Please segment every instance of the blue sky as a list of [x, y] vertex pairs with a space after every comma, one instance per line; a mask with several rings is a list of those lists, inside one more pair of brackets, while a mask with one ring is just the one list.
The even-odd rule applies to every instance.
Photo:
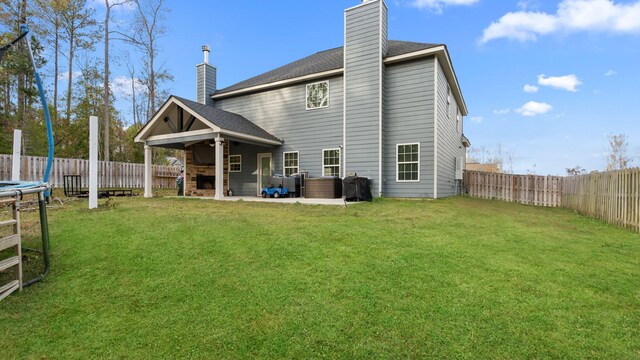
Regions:
[[[564, 174], [565, 168], [579, 165], [589, 170], [603, 170], [606, 164], [607, 134], [627, 133], [634, 167], [640, 165], [640, 117], [633, 107], [640, 99], [640, 1], [603, 0], [522, 1], [459, 0], [389, 0], [389, 39], [447, 44], [469, 111], [464, 130], [474, 147], [492, 149], [499, 143], [513, 155], [513, 170], [518, 173], [533, 171], [539, 174]], [[218, 68], [218, 88], [224, 87], [319, 51], [343, 45], [343, 9], [359, 4], [359, 0], [337, 1], [292, 1], [188, 1], [167, 0], [166, 24], [170, 30], [162, 40], [159, 59], [175, 78], [170, 93], [191, 98], [195, 98], [195, 65], [202, 61], [201, 45], [208, 44], [212, 50], [211, 62]], [[114, 13], [114, 21], [125, 21], [131, 15], [123, 8]], [[116, 65], [112, 77], [125, 76], [127, 71]], [[115, 44], [114, 54], [122, 53], [121, 45]], [[102, 11], [97, 0], [95, 7]]]

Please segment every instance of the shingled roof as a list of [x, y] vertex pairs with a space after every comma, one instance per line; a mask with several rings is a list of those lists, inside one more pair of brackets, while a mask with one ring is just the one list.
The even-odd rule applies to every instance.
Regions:
[[239, 114], [234, 113], [203, 104], [173, 95], [171, 96], [173, 97], [181, 102], [191, 110], [197, 113], [203, 118], [221, 129], [245, 134], [276, 141], [282, 142], [282, 140], [274, 136]]
[[[343, 47], [339, 47], [333, 49], [325, 50], [270, 71], [216, 91], [213, 95], [219, 95], [243, 89], [275, 82], [342, 68], [344, 64], [343, 55]], [[441, 46], [441, 44], [434, 44], [389, 40], [387, 58]]]

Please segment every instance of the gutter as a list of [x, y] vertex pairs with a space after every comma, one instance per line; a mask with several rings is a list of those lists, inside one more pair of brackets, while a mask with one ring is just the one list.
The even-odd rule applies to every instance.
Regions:
[[[441, 64], [447, 64], [443, 68], [448, 78], [452, 79], [455, 86], [452, 87], [453, 93], [457, 101], [461, 106], [463, 116], [468, 116], [468, 111], [459, 84], [448, 53], [447, 47], [443, 45], [431, 48], [386, 58], [382, 61], [385, 65], [389, 65], [397, 63], [425, 57], [435, 55], [439, 58]], [[249, 93], [254, 92], [262, 91], [306, 81], [338, 75], [344, 75], [344, 67], [326, 71], [268, 83], [217, 94], [211, 95], [211, 99], [217, 100]]]

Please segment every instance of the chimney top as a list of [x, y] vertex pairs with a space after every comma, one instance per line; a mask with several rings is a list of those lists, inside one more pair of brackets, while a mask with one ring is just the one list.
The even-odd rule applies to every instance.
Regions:
[[209, 61], [209, 57], [210, 49], [208, 45], [203, 45], [202, 47], [202, 51], [204, 56], [204, 60], [203, 63], [207, 64]]

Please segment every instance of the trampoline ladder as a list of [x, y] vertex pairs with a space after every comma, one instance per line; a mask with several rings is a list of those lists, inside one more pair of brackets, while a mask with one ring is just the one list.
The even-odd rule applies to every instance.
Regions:
[[0, 251], [13, 248], [15, 252], [15, 255], [0, 261], [0, 271], [4, 271], [15, 267], [15, 279], [5, 284], [0, 285], [0, 300], [5, 298], [16, 290], [22, 290], [22, 255], [21, 244], [19, 199], [15, 198], [5, 198], [0, 201], [0, 205], [10, 205], [12, 208], [13, 218], [8, 220], [0, 221], [0, 227], [12, 226], [13, 230], [13, 234], [0, 238]]

